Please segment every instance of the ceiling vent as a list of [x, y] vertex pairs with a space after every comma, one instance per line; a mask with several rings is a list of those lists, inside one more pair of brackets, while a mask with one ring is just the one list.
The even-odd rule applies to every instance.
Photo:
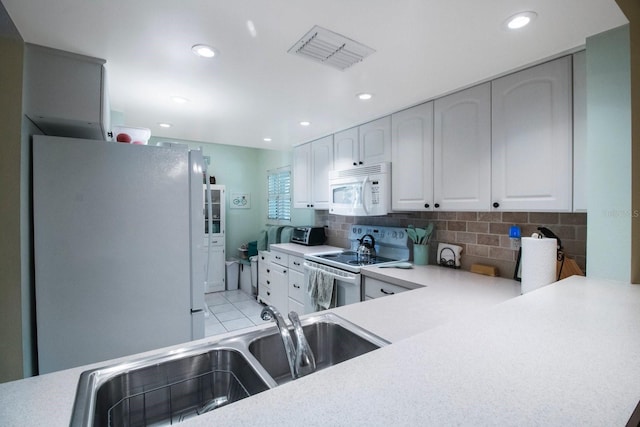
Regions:
[[316, 25], [288, 50], [288, 53], [303, 57], [331, 66], [340, 70], [344, 70], [361, 61], [376, 50], [346, 37]]

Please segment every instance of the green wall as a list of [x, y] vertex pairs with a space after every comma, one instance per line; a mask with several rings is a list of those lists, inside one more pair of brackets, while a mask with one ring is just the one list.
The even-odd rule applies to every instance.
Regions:
[[629, 37], [629, 27], [626, 25], [588, 38], [586, 44], [587, 86], [587, 186], [588, 190], [587, 243], [587, 276], [630, 282], [631, 269], [631, 232], [632, 218], [638, 214], [631, 209], [631, 152], [630, 46]]
[[[258, 239], [259, 231], [265, 228], [267, 221], [266, 215], [267, 209], [267, 170], [291, 165], [291, 151], [264, 150], [255, 148], [242, 147], [220, 144], [207, 143], [152, 137], [148, 144], [153, 145], [160, 141], [167, 141], [187, 144], [191, 149], [202, 149], [203, 155], [209, 157], [208, 175], [216, 176], [216, 184], [226, 185], [226, 258], [237, 257], [237, 249], [244, 243]], [[313, 224], [314, 215], [312, 210], [300, 209], [293, 209], [291, 225], [304, 225]], [[229, 202], [232, 193], [249, 193], [252, 206], [248, 209], [238, 209], [232, 208]]]

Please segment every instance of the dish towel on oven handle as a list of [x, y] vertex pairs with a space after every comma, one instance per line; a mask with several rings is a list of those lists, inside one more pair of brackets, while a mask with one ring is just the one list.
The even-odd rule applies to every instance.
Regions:
[[336, 302], [335, 281], [333, 275], [317, 268], [313, 267], [307, 267], [309, 271], [307, 286], [307, 291], [314, 306], [314, 310], [317, 311], [335, 306]]

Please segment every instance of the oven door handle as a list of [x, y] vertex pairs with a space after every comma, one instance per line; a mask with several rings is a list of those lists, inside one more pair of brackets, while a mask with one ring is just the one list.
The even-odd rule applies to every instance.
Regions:
[[326, 266], [306, 261], [304, 262], [305, 270], [309, 270], [315, 268], [324, 272], [332, 276], [334, 280], [350, 284], [355, 285], [359, 284], [360, 276], [361, 275], [349, 272], [345, 272], [341, 270]]

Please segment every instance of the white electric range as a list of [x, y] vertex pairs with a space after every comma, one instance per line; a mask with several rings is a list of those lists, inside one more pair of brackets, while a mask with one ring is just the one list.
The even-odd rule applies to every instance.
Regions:
[[[363, 225], [351, 225], [348, 237], [350, 248], [343, 250], [305, 255], [305, 274], [308, 275], [311, 269], [318, 269], [332, 275], [336, 281], [337, 299], [336, 305], [340, 306], [362, 301], [362, 283], [360, 271], [363, 266], [374, 265], [379, 265], [409, 260], [409, 251], [407, 235], [404, 228]], [[358, 256], [357, 250], [360, 245], [360, 240], [366, 235], [372, 236], [375, 244], [376, 256], [364, 259]]]

